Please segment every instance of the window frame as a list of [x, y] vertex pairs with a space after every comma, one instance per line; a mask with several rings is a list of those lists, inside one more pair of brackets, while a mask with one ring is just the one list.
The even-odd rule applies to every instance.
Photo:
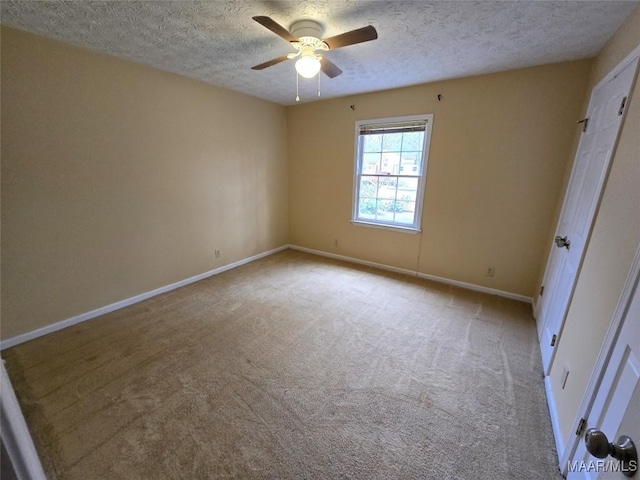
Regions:
[[[433, 120], [433, 114], [414, 115], [360, 120], [355, 121], [355, 150], [352, 205], [351, 221], [354, 225], [386, 229], [408, 233], [421, 233], [421, 223], [428, 166], [429, 152], [431, 140]], [[406, 177], [418, 179], [418, 187], [416, 193], [416, 197], [414, 213], [414, 223], [410, 225], [393, 222], [386, 222], [378, 220], [370, 220], [358, 218], [359, 209], [360, 189], [363, 159], [362, 152], [363, 137], [360, 132], [362, 126], [374, 126], [378, 124], [386, 124], [407, 122], [426, 121], [421, 165], [422, 169], [420, 176], [406, 175], [389, 175], [398, 178]]]

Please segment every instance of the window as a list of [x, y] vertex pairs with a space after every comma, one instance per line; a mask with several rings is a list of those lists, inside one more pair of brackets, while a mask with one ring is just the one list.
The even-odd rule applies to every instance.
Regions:
[[406, 117], [361, 121], [356, 122], [356, 149], [354, 199], [352, 221], [356, 223], [390, 227], [416, 231], [420, 230], [420, 223], [432, 120], [432, 114]]

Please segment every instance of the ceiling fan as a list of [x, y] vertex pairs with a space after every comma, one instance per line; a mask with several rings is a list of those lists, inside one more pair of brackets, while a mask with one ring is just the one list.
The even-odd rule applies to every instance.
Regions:
[[269, 17], [265, 16], [254, 16], [254, 20], [274, 33], [289, 42], [296, 51], [252, 67], [253, 70], [261, 70], [293, 58], [300, 57], [296, 62], [295, 67], [298, 73], [306, 78], [313, 78], [320, 70], [330, 78], [334, 78], [342, 74], [342, 70], [325, 57], [317, 53], [378, 39], [377, 30], [371, 25], [347, 32], [322, 40], [323, 28], [318, 22], [311, 20], [300, 20], [293, 23], [290, 31], [286, 29]]

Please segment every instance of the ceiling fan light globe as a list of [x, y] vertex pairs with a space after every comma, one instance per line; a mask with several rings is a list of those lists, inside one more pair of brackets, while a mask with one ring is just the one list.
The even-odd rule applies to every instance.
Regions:
[[312, 78], [319, 73], [321, 66], [320, 62], [317, 58], [313, 57], [302, 57], [295, 62], [295, 68], [298, 73], [305, 78]]

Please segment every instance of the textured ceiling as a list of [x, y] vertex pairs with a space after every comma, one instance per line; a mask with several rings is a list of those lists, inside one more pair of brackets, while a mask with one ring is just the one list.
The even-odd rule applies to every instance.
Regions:
[[[287, 28], [296, 20], [306, 18], [317, 20], [325, 27], [325, 38], [370, 24], [377, 28], [379, 40], [327, 52], [326, 56], [345, 72], [335, 79], [321, 78], [322, 99], [542, 64], [589, 57], [597, 53], [636, 5], [637, 1], [519, 1], [504, 2], [484, 1], [392, 1], [370, 0], [272, 1], [239, 0], [235, 1], [1, 1], [0, 5], [1, 23], [95, 50], [286, 105], [295, 104], [295, 77], [293, 61], [288, 61], [261, 71], [253, 71], [249, 67], [293, 51], [288, 43], [252, 20], [251, 16], [266, 15]], [[315, 101], [317, 81], [300, 78], [301, 101]]]

